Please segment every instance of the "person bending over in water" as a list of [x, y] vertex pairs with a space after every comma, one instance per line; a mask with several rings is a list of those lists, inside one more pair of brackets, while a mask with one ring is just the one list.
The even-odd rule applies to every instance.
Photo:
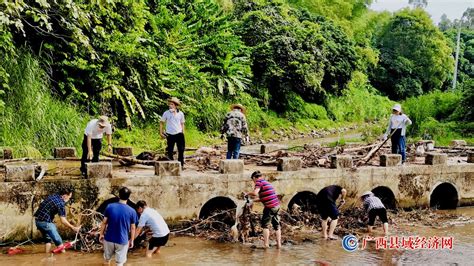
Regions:
[[53, 221], [55, 215], [59, 214], [61, 222], [76, 232], [80, 231], [80, 227], [74, 226], [67, 221], [66, 216], [65, 204], [69, 201], [72, 196], [73, 192], [72, 188], [64, 188], [59, 191], [59, 193], [48, 196], [45, 200], [41, 202], [39, 207], [34, 215], [35, 219], [35, 223], [38, 230], [42, 233], [44, 241], [46, 245], [45, 249], [46, 253], [49, 253], [51, 249], [51, 242], [54, 242], [57, 247], [62, 247], [63, 243], [62, 239], [58, 232], [57, 228]]
[[[317, 196], [317, 205], [321, 216], [323, 237], [324, 239], [335, 240], [339, 239], [334, 235], [334, 231], [337, 225], [339, 214], [338, 208], [335, 203], [341, 195], [341, 205], [345, 203], [345, 198], [347, 191], [340, 186], [336, 185], [332, 185], [322, 189]], [[328, 232], [328, 222], [330, 223]]]
[[137, 202], [137, 211], [140, 215], [138, 225], [135, 236], [139, 236], [142, 231], [143, 227], [146, 226], [150, 228], [153, 234], [151, 239], [149, 240], [148, 247], [146, 254], [147, 258], [151, 258], [154, 253], [160, 253], [160, 247], [165, 246], [168, 241], [170, 231], [166, 223], [163, 218], [155, 209], [148, 207], [145, 201], [141, 200]]
[[375, 196], [372, 192], [368, 191], [363, 193], [361, 197], [365, 211], [368, 213], [369, 219], [367, 227], [367, 230], [369, 234], [372, 232], [372, 227], [374, 226], [376, 217], [378, 216], [382, 222], [383, 226], [384, 234], [388, 236], [388, 225], [387, 212], [385, 207], [379, 198]]

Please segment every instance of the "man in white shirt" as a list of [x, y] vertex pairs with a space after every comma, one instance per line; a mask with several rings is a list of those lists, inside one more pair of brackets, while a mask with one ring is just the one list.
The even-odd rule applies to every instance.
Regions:
[[408, 116], [402, 113], [401, 104], [395, 104], [392, 109], [392, 114], [390, 118], [386, 132], [383, 137], [385, 141], [390, 134], [391, 136], [392, 154], [401, 154], [402, 158], [402, 164], [406, 163], [406, 142], [405, 138], [406, 132], [406, 126], [412, 124], [412, 121], [408, 117]]
[[[178, 109], [180, 103], [179, 98], [173, 97], [168, 100], [169, 110], [165, 111], [161, 119], [160, 124], [160, 134], [162, 137], [167, 139], [167, 155], [170, 160], [173, 160], [173, 152], [175, 144], [176, 144], [178, 151], [178, 161], [180, 161], [182, 166], [184, 163], [184, 153], [185, 147], [184, 126], [185, 120], [183, 112]], [[166, 126], [166, 130], [164, 133], [163, 128], [164, 123]]]
[[82, 150], [81, 167], [80, 169], [83, 176], [86, 176], [86, 168], [85, 163], [90, 161], [95, 162], [99, 162], [99, 154], [102, 147], [102, 140], [104, 132], [107, 136], [108, 148], [108, 152], [111, 153], [112, 151], [112, 128], [107, 116], [101, 116], [97, 119], [92, 119], [87, 125], [85, 130], [84, 135], [82, 146]]
[[151, 258], [153, 253], [160, 253], [160, 246], [165, 246], [168, 241], [170, 231], [166, 223], [161, 215], [155, 210], [147, 206], [146, 202], [142, 200], [139, 200], [136, 205], [137, 211], [140, 215], [138, 226], [136, 230], [135, 236], [139, 236], [144, 226], [146, 226], [150, 228], [153, 234], [151, 239], [149, 240], [148, 247], [146, 254], [147, 258]]

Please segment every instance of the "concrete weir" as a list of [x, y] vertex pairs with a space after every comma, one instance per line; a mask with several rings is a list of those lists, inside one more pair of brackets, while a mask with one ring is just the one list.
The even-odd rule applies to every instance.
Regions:
[[[353, 168], [338, 167], [334, 169], [324, 168], [296, 168], [291, 171], [277, 171], [276, 167], [244, 165], [242, 161], [226, 162], [220, 166], [227, 171], [213, 171], [201, 172], [187, 169], [170, 176], [174, 171], [168, 171], [164, 174], [155, 174], [155, 167], [137, 165], [130, 167], [122, 167], [115, 163], [110, 177], [108, 173], [109, 165], [100, 167], [102, 172], [107, 168], [106, 174], [96, 174], [90, 173], [86, 179], [67, 171], [62, 175], [47, 175], [39, 182], [32, 180], [30, 171], [25, 171], [25, 177], [18, 176], [19, 170], [15, 172], [15, 178], [2, 177], [0, 184], [0, 233], [4, 234], [9, 233], [5, 239], [25, 239], [25, 232], [33, 232], [32, 213], [46, 196], [57, 191], [61, 186], [70, 185], [76, 187], [72, 203], [73, 207], [83, 209], [97, 209], [106, 201], [114, 197], [121, 186], [128, 186], [132, 191], [131, 200], [135, 202], [142, 199], [147, 201], [148, 205], [157, 208], [167, 220], [197, 217], [206, 217], [216, 210], [234, 208], [243, 191], [249, 191], [254, 187], [249, 175], [257, 169], [266, 174], [268, 180], [273, 184], [281, 199], [285, 209], [297, 204], [309, 210], [317, 210], [316, 194], [324, 187], [335, 183], [347, 188], [349, 197], [356, 198], [364, 191], [370, 190], [380, 197], [389, 208], [404, 207], [429, 206], [436, 208], [453, 208], [474, 203], [474, 163], [444, 163], [443, 159], [439, 163], [423, 165], [419, 164], [386, 167], [376, 166], [368, 166]], [[69, 162], [68, 168], [79, 168], [79, 161], [73, 165]], [[232, 162], [239, 166], [237, 170], [230, 171]], [[56, 160], [55, 164], [66, 164]], [[28, 166], [20, 169], [30, 169]]]

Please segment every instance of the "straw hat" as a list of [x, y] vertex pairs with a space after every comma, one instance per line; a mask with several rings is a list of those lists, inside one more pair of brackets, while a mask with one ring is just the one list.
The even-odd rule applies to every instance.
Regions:
[[182, 104], [181, 103], [180, 100], [176, 97], [170, 97], [172, 98], [168, 99], [168, 102], [171, 102], [178, 106]]
[[401, 105], [399, 104], [395, 104], [392, 108], [392, 110], [397, 110], [395, 111], [401, 112]]
[[369, 196], [373, 195], [373, 192], [369, 191], [367, 191], [363, 193], [361, 197]]
[[106, 126], [110, 125], [109, 121], [107, 116], [103, 115], [104, 116], [99, 116], [98, 121], [98, 125], [102, 127], [106, 127]]
[[238, 109], [240, 109], [244, 114], [246, 111], [246, 109], [243, 105], [239, 104], [232, 104], [230, 107], [231, 110]]

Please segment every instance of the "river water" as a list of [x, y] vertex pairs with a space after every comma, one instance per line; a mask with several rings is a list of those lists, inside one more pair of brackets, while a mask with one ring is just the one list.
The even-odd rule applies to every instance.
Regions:
[[[127, 265], [155, 265], [159, 264], [178, 265], [206, 265], [213, 264], [240, 265], [244, 264], [265, 265], [286, 264], [321, 265], [325, 264], [334, 265], [474, 265], [474, 223], [468, 223], [436, 228], [422, 226], [402, 225], [391, 227], [392, 235], [404, 236], [445, 237], [454, 237], [453, 250], [386, 250], [376, 249], [374, 242], [369, 243], [366, 249], [349, 252], [343, 249], [340, 240], [334, 241], [325, 241], [319, 238], [313, 243], [293, 245], [284, 245], [280, 251], [273, 247], [267, 250], [253, 246], [234, 243], [221, 243], [188, 237], [171, 237], [167, 247], [163, 248], [161, 254], [155, 256], [151, 259], [144, 258], [144, 250], [137, 250], [129, 253]], [[25, 246], [26, 253], [9, 256], [0, 254], [0, 265], [103, 265], [102, 253], [83, 253], [72, 251], [52, 257], [46, 257], [42, 252], [43, 245], [36, 245], [32, 246]], [[468, 207], [445, 212], [460, 214], [474, 219], [474, 207]], [[376, 234], [380, 234], [382, 229], [376, 228]]]

